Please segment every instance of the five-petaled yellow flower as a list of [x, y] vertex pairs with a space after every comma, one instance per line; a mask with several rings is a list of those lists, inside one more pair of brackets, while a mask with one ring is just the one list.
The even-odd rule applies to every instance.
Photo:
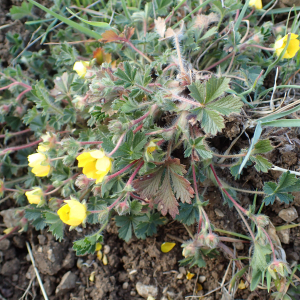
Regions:
[[38, 204], [42, 201], [44, 197], [42, 189], [39, 187], [34, 187], [33, 190], [25, 192], [26, 197], [27, 197], [29, 203], [32, 204]]
[[33, 168], [31, 171], [37, 176], [39, 177], [43, 177], [48, 175], [50, 171], [50, 165], [46, 155], [45, 155], [41, 153], [36, 153], [28, 156], [29, 166]]
[[[282, 58], [292, 58], [295, 56], [299, 49], [299, 40], [297, 39], [298, 35], [293, 33], [290, 34], [290, 40], [287, 48]], [[277, 56], [279, 56], [281, 54], [285, 47], [287, 43], [288, 37], [288, 35], [285, 35], [284, 37], [276, 41], [274, 45], [275, 51]]]
[[262, 9], [263, 5], [262, 4], [262, 0], [250, 0], [249, 5], [249, 6], [254, 7], [257, 9]]
[[66, 224], [72, 226], [77, 226], [81, 224], [86, 218], [86, 206], [78, 201], [73, 199], [69, 200], [65, 200], [64, 202], [68, 204], [61, 207], [57, 212], [61, 220]]
[[83, 172], [87, 177], [92, 179], [96, 179], [96, 183], [102, 182], [103, 179], [111, 169], [112, 165], [112, 161], [109, 157], [105, 156], [105, 153], [101, 150], [93, 150], [91, 151], [82, 153], [77, 157], [78, 163], [78, 167], [83, 167]]
[[77, 74], [81, 77], [85, 77], [87, 71], [87, 67], [91, 66], [90, 65], [90, 62], [86, 61], [76, 61], [73, 67], [73, 70], [77, 72]]

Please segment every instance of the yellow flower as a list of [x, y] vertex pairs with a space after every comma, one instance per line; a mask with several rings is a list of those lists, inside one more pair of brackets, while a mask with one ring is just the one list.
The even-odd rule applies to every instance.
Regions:
[[75, 63], [73, 67], [73, 70], [77, 72], [77, 74], [81, 77], [85, 77], [87, 71], [87, 67], [91, 66], [89, 65], [91, 64], [87, 61], [79, 61], [75, 62]]
[[[299, 49], [299, 40], [297, 39], [298, 35], [296, 34], [291, 33], [290, 36], [290, 40], [287, 48], [282, 58], [292, 58], [295, 56]], [[285, 35], [284, 37], [276, 41], [274, 45], [275, 51], [277, 56], [279, 56], [281, 54], [285, 47], [287, 43], [288, 37], [288, 35]]]
[[254, 7], [257, 9], [262, 9], [263, 5], [262, 4], [262, 0], [250, 0], [249, 5], [249, 6]]
[[42, 189], [39, 187], [35, 187], [33, 190], [25, 192], [25, 194], [27, 198], [29, 203], [32, 204], [38, 204], [42, 201], [44, 197]]
[[190, 273], [188, 270], [186, 277], [187, 280], [191, 280], [195, 275], [194, 273]]
[[103, 179], [111, 169], [112, 165], [112, 161], [109, 157], [105, 156], [105, 153], [101, 150], [93, 150], [91, 151], [82, 153], [77, 157], [78, 163], [78, 167], [83, 167], [83, 174], [84, 174], [89, 178], [96, 179], [96, 183], [102, 182]]
[[67, 200], [63, 201], [68, 204], [61, 207], [57, 212], [60, 218], [65, 224], [73, 226], [77, 226], [81, 224], [86, 218], [86, 206], [78, 201], [74, 199], [70, 199], [72, 200]]
[[29, 166], [33, 168], [31, 171], [37, 176], [39, 177], [43, 177], [48, 175], [50, 171], [50, 165], [45, 155], [41, 153], [36, 153], [28, 156]]

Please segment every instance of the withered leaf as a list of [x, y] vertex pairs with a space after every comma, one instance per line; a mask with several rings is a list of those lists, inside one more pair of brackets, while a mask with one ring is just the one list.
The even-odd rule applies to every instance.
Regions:
[[102, 39], [101, 37], [100, 41], [105, 43], [117, 41], [121, 40], [121, 39], [117, 33], [116, 33], [112, 30], [109, 30], [105, 31], [102, 35]]
[[166, 30], [166, 26], [164, 18], [158, 17], [158, 19], [156, 20], [154, 20], [155, 25], [155, 29], [158, 34], [163, 38]]
[[137, 179], [133, 181], [133, 186], [138, 194], [143, 198], [153, 199], [154, 203], [158, 205], [158, 209], [164, 216], [168, 213], [174, 218], [179, 213], [178, 208], [178, 200], [184, 203], [191, 203], [191, 198], [193, 198], [194, 192], [189, 181], [182, 176], [186, 173], [185, 166], [181, 164], [179, 158], [169, 158], [164, 161], [165, 162], [154, 169], [151, 173]]
[[207, 29], [210, 24], [219, 21], [220, 17], [217, 13], [213, 13], [213, 12], [208, 15], [201, 14], [196, 16], [196, 20], [194, 24], [194, 27], [198, 28]]

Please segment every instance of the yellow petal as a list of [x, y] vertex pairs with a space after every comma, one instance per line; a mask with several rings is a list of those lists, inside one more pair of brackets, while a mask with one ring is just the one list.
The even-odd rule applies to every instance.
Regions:
[[86, 207], [78, 201], [74, 200], [65, 200], [64, 202], [68, 203], [67, 204], [61, 207], [57, 212], [61, 220], [68, 225], [74, 226], [78, 226], [79, 225], [83, 222], [86, 217]]
[[238, 286], [239, 289], [245, 289], [246, 287], [246, 286], [243, 280], [241, 280]]
[[96, 243], [96, 246], [95, 251], [98, 251], [102, 249], [102, 244], [98, 243]]
[[163, 253], [167, 253], [171, 251], [174, 247], [176, 244], [177, 243], [164, 242], [161, 246], [161, 250]]
[[48, 175], [50, 171], [50, 165], [46, 166], [36, 165], [38, 166], [36, 166], [31, 170], [33, 174], [34, 173], [37, 177], [43, 177]]
[[186, 279], [190, 280], [196, 275], [194, 273], [190, 273], [188, 270], [186, 277]]
[[102, 159], [97, 159], [96, 165], [97, 173], [98, 174], [99, 174], [103, 172], [107, 174], [110, 171], [112, 163], [111, 164], [111, 159], [105, 156], [106, 157], [100, 158]]
[[84, 175], [85, 174], [88, 178], [94, 179], [97, 179], [98, 177], [97, 173], [95, 172], [97, 171], [95, 165], [95, 161], [94, 161], [92, 162], [91, 162], [85, 165], [82, 171]]
[[78, 161], [78, 167], [83, 167], [88, 163], [95, 161], [95, 158], [92, 157], [90, 153], [91, 152], [85, 152], [81, 154], [76, 158]]
[[27, 164], [31, 167], [35, 167], [33, 166], [39, 165], [44, 161], [46, 160], [46, 156], [44, 154], [40, 153], [35, 153], [28, 156], [28, 158], [29, 164]]
[[15, 227], [10, 227], [6, 229], [2, 232], [5, 234], [9, 234], [14, 228]]
[[104, 157], [105, 155], [105, 153], [101, 150], [93, 150], [95, 151], [91, 151], [89, 152], [92, 157], [96, 159], [100, 159]]
[[39, 204], [43, 199], [43, 193], [42, 189], [38, 187], [39, 188], [34, 188], [33, 190], [25, 192], [25, 194], [27, 198], [29, 203], [32, 204]]
[[80, 77], [84, 77], [87, 71], [86, 66], [87, 68], [87, 63], [82, 61], [78, 61], [74, 63], [73, 70], [77, 72], [77, 73]]

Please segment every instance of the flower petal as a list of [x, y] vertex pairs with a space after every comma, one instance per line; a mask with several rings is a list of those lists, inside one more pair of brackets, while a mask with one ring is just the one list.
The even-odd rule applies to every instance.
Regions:
[[100, 150], [93, 150], [95, 151], [91, 151], [89, 152], [92, 157], [96, 159], [100, 159], [104, 157], [105, 155], [104, 151]]
[[92, 157], [90, 153], [91, 152], [84, 152], [78, 156], [77, 157], [76, 159], [78, 160], [78, 167], [83, 167], [88, 163], [95, 161], [95, 158]]

